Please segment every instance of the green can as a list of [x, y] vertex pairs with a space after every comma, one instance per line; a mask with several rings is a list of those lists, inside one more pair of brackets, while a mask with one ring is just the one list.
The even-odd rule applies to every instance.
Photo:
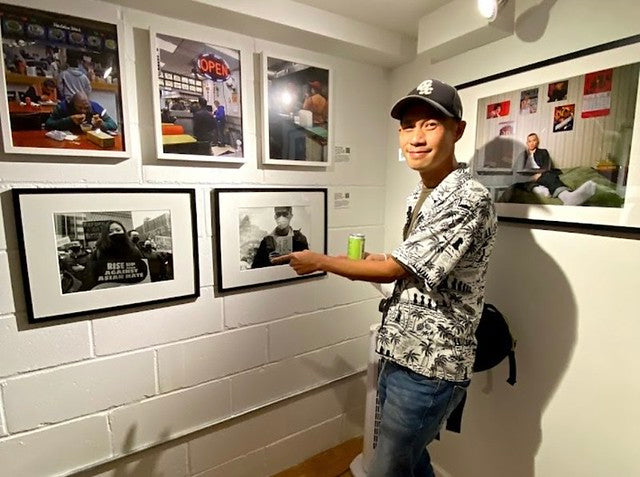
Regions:
[[348, 244], [347, 257], [350, 259], [363, 259], [365, 252], [365, 234], [350, 234], [348, 240]]

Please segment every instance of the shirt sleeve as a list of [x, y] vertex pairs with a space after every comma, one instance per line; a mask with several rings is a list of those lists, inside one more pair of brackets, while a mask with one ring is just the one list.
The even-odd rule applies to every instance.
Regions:
[[437, 220], [430, 223], [420, 224], [414, 231], [392, 254], [393, 258], [410, 273], [423, 281], [428, 289], [435, 289], [452, 270], [464, 255], [492, 215], [490, 200], [480, 200], [473, 209], [461, 206], [450, 208], [439, 216]]

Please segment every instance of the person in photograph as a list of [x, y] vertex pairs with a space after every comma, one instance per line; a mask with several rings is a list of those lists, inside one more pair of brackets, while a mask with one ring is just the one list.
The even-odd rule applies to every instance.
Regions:
[[167, 280], [167, 273], [165, 264], [163, 258], [152, 245], [151, 240], [146, 240], [141, 247], [142, 257], [148, 260], [150, 278], [152, 282], [158, 281]]
[[497, 230], [497, 220], [491, 193], [455, 158], [455, 144], [464, 134], [466, 123], [462, 119], [462, 104], [456, 88], [434, 79], [427, 79], [393, 105], [391, 116], [399, 121], [399, 144], [408, 166], [419, 174], [421, 180], [408, 199], [402, 243], [391, 253], [368, 253], [360, 260], [329, 256], [311, 251], [294, 252], [283, 258], [300, 275], [324, 270], [350, 279], [383, 283], [395, 281], [394, 292], [381, 305], [383, 312], [382, 324], [377, 336], [376, 351], [384, 358], [377, 385], [381, 415], [377, 446], [367, 477], [416, 476], [434, 477], [434, 473], [426, 447], [438, 434], [443, 423], [462, 400], [470, 383], [476, 348], [475, 330], [482, 312], [487, 269]]
[[263, 237], [253, 260], [251, 268], [260, 268], [274, 265], [273, 260], [284, 255], [297, 251], [307, 250], [309, 247], [307, 238], [302, 233], [300, 229], [294, 230], [290, 225], [293, 215], [291, 206], [274, 207], [274, 218], [276, 222], [276, 226], [271, 233]]
[[48, 78], [41, 83], [29, 86], [25, 93], [25, 99], [28, 98], [33, 102], [37, 103], [46, 102], [57, 102], [57, 90], [55, 80]]
[[91, 129], [100, 129], [104, 131], [113, 131], [117, 130], [117, 124], [108, 114], [106, 110], [98, 102], [90, 101], [85, 93], [80, 92], [73, 95], [70, 100], [64, 100], [57, 105], [45, 123], [46, 130], [68, 130], [74, 132], [82, 132], [81, 125], [84, 124], [90, 125]]
[[72, 49], [66, 49], [67, 68], [60, 73], [58, 77], [58, 89], [63, 100], [70, 101], [75, 94], [79, 93], [83, 93], [88, 97], [92, 90], [91, 83], [84, 70], [81, 65], [84, 60], [84, 56], [81, 51]]
[[139, 232], [134, 229], [131, 230], [127, 232], [127, 233], [132, 243], [140, 250], [142, 250], [143, 242], [142, 244]]
[[148, 273], [145, 265], [141, 261], [143, 257], [141, 252], [131, 239], [122, 223], [116, 220], [111, 220], [102, 230], [99, 238], [96, 243], [87, 263], [87, 269], [86, 278], [82, 290], [88, 290], [94, 288], [102, 282], [109, 282], [103, 278], [110, 269], [117, 269], [122, 270], [123, 264], [132, 263], [136, 263], [136, 270], [141, 270], [145, 277]]
[[489, 118], [496, 118], [501, 116], [502, 111], [502, 107], [500, 103], [495, 104], [490, 106], [490, 110], [487, 116]]
[[572, 190], [563, 183], [560, 178], [562, 171], [554, 167], [548, 151], [539, 147], [540, 141], [538, 135], [532, 132], [527, 137], [527, 149], [519, 156], [524, 171], [534, 172], [529, 181], [514, 183], [513, 188], [532, 192], [541, 197], [548, 198], [552, 197], [560, 199], [564, 205], [581, 205], [594, 195], [596, 191], [596, 184], [592, 181], [587, 181], [575, 190]]
[[104, 260], [129, 261], [142, 258], [142, 254], [131, 238], [126, 232], [124, 225], [120, 221], [113, 220], [108, 223], [108, 226], [103, 229], [90, 258], [95, 261]]
[[309, 84], [310, 92], [305, 99], [301, 109], [307, 110], [312, 112], [312, 120], [314, 125], [319, 125], [326, 124], [328, 120], [328, 100], [321, 94], [322, 90], [322, 84], [318, 81], [311, 81]]
[[553, 83], [549, 86], [548, 93], [548, 102], [553, 102], [565, 100], [567, 98], [568, 86], [568, 82], [566, 81], [559, 82]]
[[68, 293], [78, 291], [82, 286], [86, 279], [85, 277], [89, 255], [84, 247], [78, 241], [74, 241], [69, 244], [68, 251], [65, 257], [61, 259], [60, 265], [62, 276], [62, 287], [63, 293]]
[[211, 143], [215, 140], [216, 121], [212, 113], [207, 108], [207, 100], [203, 97], [198, 97], [198, 109], [193, 114], [193, 131], [195, 138], [199, 141], [205, 141]]
[[165, 106], [162, 110], [161, 113], [161, 122], [164, 123], [170, 123], [172, 124], [176, 122], [177, 118], [171, 114], [170, 109], [170, 103], [167, 99], [167, 101], [165, 101]]
[[214, 103], [215, 109], [213, 113], [215, 119], [216, 127], [216, 141], [218, 146], [224, 146], [226, 143], [224, 133], [226, 122], [226, 114], [224, 106], [221, 105], [219, 101], [215, 100]]

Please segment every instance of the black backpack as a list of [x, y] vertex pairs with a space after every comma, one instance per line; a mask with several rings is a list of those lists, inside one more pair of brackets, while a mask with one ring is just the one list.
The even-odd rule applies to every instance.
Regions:
[[507, 382], [513, 386], [516, 382], [516, 368], [515, 351], [516, 341], [512, 336], [510, 332], [509, 327], [502, 313], [492, 304], [485, 303], [480, 320], [475, 333], [477, 341], [477, 347], [475, 359], [473, 367], [474, 372], [484, 371], [492, 368], [508, 357], [509, 361], [509, 375]]
[[[506, 320], [502, 314], [494, 305], [485, 302], [480, 320], [475, 333], [477, 341], [476, 355], [473, 367], [474, 372], [484, 371], [494, 367], [508, 357], [509, 361], [509, 374], [507, 382], [513, 386], [516, 382], [516, 368], [515, 351], [516, 341], [511, 334]], [[466, 400], [466, 394], [447, 419], [446, 429], [460, 434], [461, 428], [462, 414]]]

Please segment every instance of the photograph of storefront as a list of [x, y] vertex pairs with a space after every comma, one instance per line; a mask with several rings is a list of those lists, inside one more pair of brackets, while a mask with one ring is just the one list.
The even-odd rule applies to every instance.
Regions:
[[242, 156], [242, 139], [241, 74], [240, 51], [228, 48], [162, 34], [156, 34], [155, 38], [160, 106], [163, 152], [188, 155], [217, 156]]
[[9, 122], [3, 117], [3, 126], [9, 134], [5, 134], [5, 146], [36, 148], [124, 151], [122, 99], [120, 89], [120, 69], [118, 55], [117, 25], [0, 3], [4, 76]]

